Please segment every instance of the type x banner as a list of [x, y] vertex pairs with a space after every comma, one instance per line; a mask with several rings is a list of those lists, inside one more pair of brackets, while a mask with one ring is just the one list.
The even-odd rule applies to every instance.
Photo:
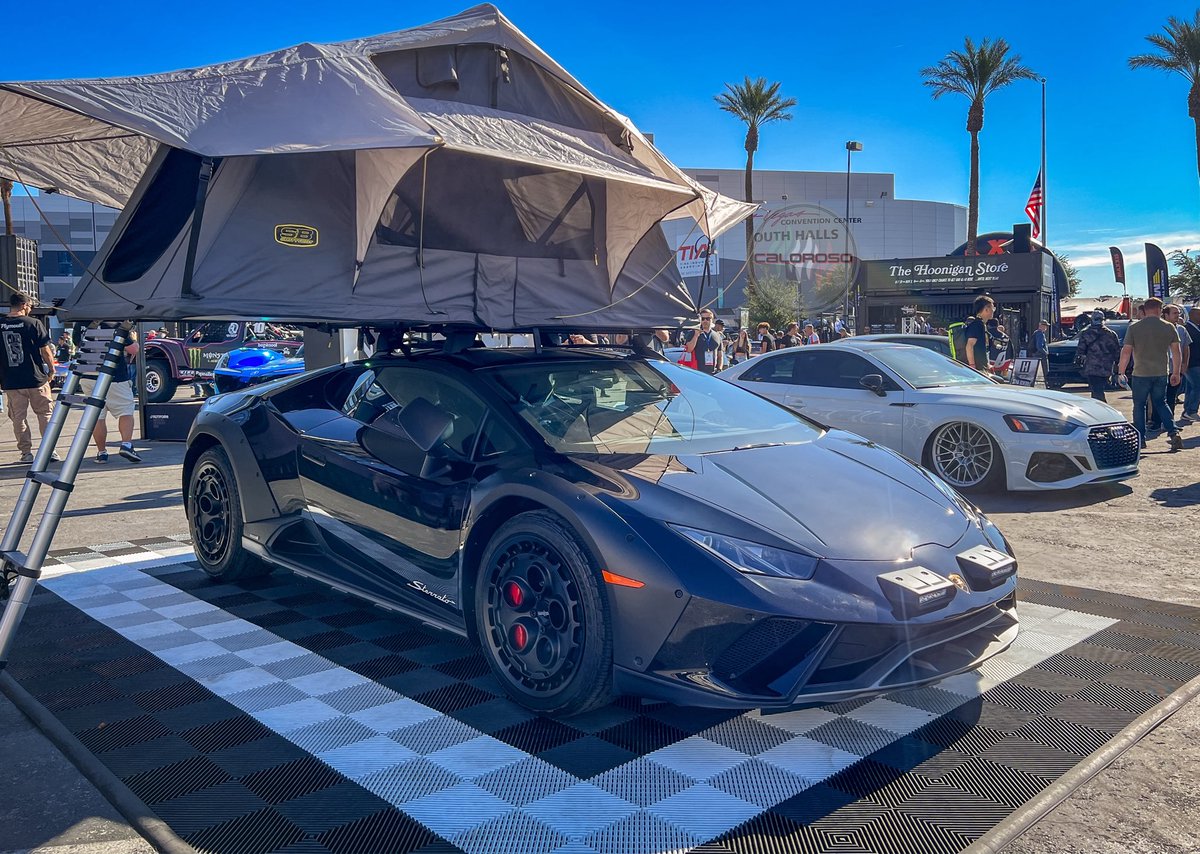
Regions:
[[1166, 259], [1162, 250], [1154, 244], [1146, 243], [1145, 248], [1148, 289], [1150, 297], [1157, 297], [1166, 302], [1168, 298], [1169, 286], [1169, 273]]
[[1115, 281], [1123, 286], [1126, 284], [1124, 260], [1122, 251], [1116, 246], [1109, 247], [1114, 273]]

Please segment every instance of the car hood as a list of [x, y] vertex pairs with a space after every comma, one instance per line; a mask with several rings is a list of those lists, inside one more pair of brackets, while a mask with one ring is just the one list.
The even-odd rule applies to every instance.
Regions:
[[[929, 543], [950, 547], [960, 540], [973, 521], [930, 479], [929, 475], [894, 453], [854, 435], [831, 430], [812, 442], [676, 457], [653, 456], [630, 460], [594, 457], [607, 469], [661, 488], [696, 499], [710, 507], [736, 517], [822, 557], [861, 560], [894, 560], [909, 557], [913, 548]], [[679, 501], [660, 503], [663, 521], [701, 526], [700, 520], [679, 511]]]
[[1125, 418], [1117, 410], [1102, 402], [1069, 393], [1007, 385], [982, 384], [968, 387], [920, 390], [920, 405], [935, 404], [958, 405], [985, 409], [994, 413], [1059, 418], [1070, 418], [1084, 425], [1108, 424], [1124, 422]]

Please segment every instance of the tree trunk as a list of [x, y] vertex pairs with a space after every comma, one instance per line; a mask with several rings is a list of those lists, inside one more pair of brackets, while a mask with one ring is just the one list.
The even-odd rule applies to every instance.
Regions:
[[13, 235], [13, 230], [11, 198], [13, 189], [13, 182], [9, 179], [0, 179], [0, 198], [2, 198], [3, 212], [4, 219], [5, 235]]
[[970, 135], [971, 139], [970, 148], [970, 167], [967, 232], [967, 255], [977, 255], [976, 243], [978, 232], [979, 200], [979, 152], [978, 131], [972, 131]]
[[1200, 177], [1200, 116], [1197, 116], [1194, 120], [1196, 132], [1197, 159], [1198, 177]]
[[[747, 289], [753, 289], [755, 283], [753, 262], [754, 248], [754, 219], [753, 215], [745, 219], [746, 253], [746, 277]], [[747, 155], [745, 171], [745, 201], [753, 202], [753, 190], [752, 181], [754, 154], [754, 148], [750, 146], [751, 138], [749, 131], [747, 137]]]

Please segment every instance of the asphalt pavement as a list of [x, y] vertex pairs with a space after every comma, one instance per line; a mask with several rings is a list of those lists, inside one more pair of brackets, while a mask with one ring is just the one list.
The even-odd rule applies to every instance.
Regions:
[[[1141, 476], [1130, 481], [1068, 492], [985, 496], [977, 500], [1013, 542], [1023, 576], [1200, 607], [1200, 579], [1195, 560], [1196, 525], [1200, 520], [1200, 424], [1184, 428], [1185, 451], [1170, 454], [1164, 436], [1154, 440], [1143, 459]], [[1060, 852], [1200, 852], [1200, 792], [1194, 784], [1193, 770], [1200, 766], [1200, 703], [1191, 702], [1091, 780], [1005, 850], [1025, 854]], [[64, 854], [124, 854], [152, 850], [68, 761], [6, 698], [0, 697], [0, 788], [0, 854], [31, 851]], [[109, 543], [160, 534], [186, 533], [180, 478], [183, 444], [136, 442], [145, 462], [131, 465], [114, 454], [106, 465], [85, 461], [54, 542], [54, 548]], [[6, 418], [0, 424], [0, 523], [5, 524], [28, 467], [16, 464], [17, 453]], [[1128, 393], [1122, 392], [1109, 400], [1129, 415]], [[64, 454], [71, 435], [68, 431], [58, 449]]]

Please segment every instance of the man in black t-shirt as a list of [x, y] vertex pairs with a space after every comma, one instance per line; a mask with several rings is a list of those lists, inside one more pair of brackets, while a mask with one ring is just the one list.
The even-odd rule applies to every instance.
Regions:
[[992, 318], [995, 310], [994, 300], [990, 296], [982, 295], [975, 299], [972, 312], [974, 319], [965, 327], [964, 332], [966, 340], [966, 359], [969, 366], [985, 374], [989, 371], [987, 322]]
[[[0, 384], [7, 398], [7, 411], [12, 422], [21, 462], [33, 463], [32, 436], [27, 413], [32, 409], [39, 423], [40, 432], [44, 436], [51, 414], [50, 378], [54, 375], [55, 367], [54, 351], [46, 330], [41, 321], [30, 316], [34, 304], [33, 299], [24, 293], [14, 292], [10, 298], [8, 315], [0, 320]], [[60, 458], [55, 452], [51, 458], [57, 462]]]
[[723, 349], [721, 336], [716, 333], [713, 328], [714, 314], [708, 309], [703, 309], [700, 314], [700, 328], [694, 332], [684, 348], [695, 357], [697, 369], [708, 374], [713, 374], [723, 369]]

